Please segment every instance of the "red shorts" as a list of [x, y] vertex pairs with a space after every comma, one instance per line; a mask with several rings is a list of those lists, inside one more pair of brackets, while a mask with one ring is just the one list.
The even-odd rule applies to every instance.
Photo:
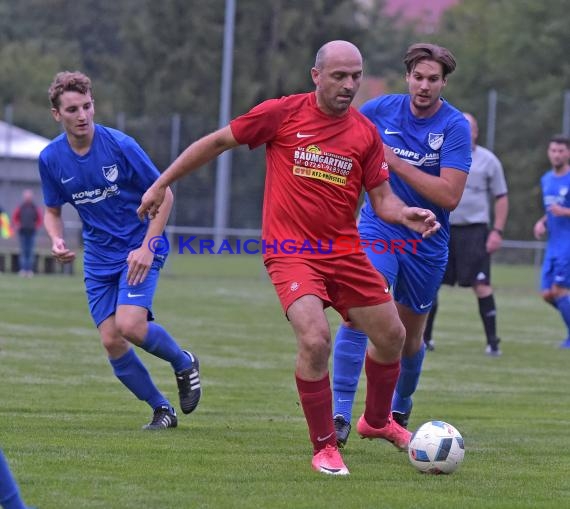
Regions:
[[286, 257], [272, 258], [266, 262], [266, 268], [278, 295], [280, 301], [285, 314], [293, 302], [305, 295], [315, 295], [321, 299], [326, 307], [331, 306], [341, 315], [344, 320], [348, 320], [348, 310], [355, 307], [362, 307], [380, 304], [390, 301], [391, 297], [386, 281], [383, 277], [372, 265], [364, 252], [360, 252], [337, 258], [321, 259], [306, 259], [294, 257]]

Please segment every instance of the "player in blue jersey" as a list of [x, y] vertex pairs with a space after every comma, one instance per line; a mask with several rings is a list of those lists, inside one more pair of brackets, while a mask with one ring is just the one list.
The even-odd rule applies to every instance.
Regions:
[[0, 506], [4, 509], [26, 509], [26, 506], [23, 501], [17, 484], [1, 449], [0, 450]]
[[546, 251], [543, 263], [541, 289], [543, 299], [558, 310], [567, 328], [567, 337], [559, 344], [562, 349], [570, 349], [570, 176], [570, 138], [562, 135], [552, 137], [548, 146], [547, 154], [552, 168], [541, 177], [541, 184], [545, 213], [536, 223], [534, 227], [534, 234], [537, 239], [541, 239], [546, 233], [548, 234]]
[[[371, 261], [392, 287], [399, 315], [406, 329], [406, 337], [403, 349], [400, 373], [392, 404], [393, 419], [403, 426], [407, 426], [412, 404], [412, 396], [418, 383], [425, 351], [422, 335], [427, 315], [435, 298], [446, 268], [449, 236], [449, 212], [457, 206], [463, 191], [471, 162], [471, 142], [469, 125], [462, 113], [441, 98], [441, 93], [456, 65], [453, 55], [446, 48], [426, 43], [418, 43], [409, 47], [404, 59], [409, 94], [380, 96], [365, 103], [361, 110], [376, 126], [386, 146], [386, 159], [390, 167], [392, 188], [395, 194], [406, 203], [432, 210], [441, 224], [440, 232], [428, 239], [423, 239], [407, 228], [381, 220], [374, 212], [367, 197], [361, 212], [359, 230], [364, 248]], [[348, 438], [352, 409], [367, 342], [366, 335], [347, 324], [342, 324], [335, 339], [333, 362], [334, 417], [338, 444], [343, 446]]]
[[153, 321], [152, 302], [161, 269], [167, 253], [161, 238], [174, 199], [170, 190], [163, 213], [150, 221], [140, 222], [136, 210], [143, 194], [159, 176], [158, 170], [134, 139], [121, 132], [94, 123], [94, 103], [90, 78], [79, 72], [63, 72], [57, 74], [49, 90], [52, 116], [63, 125], [64, 132], [52, 141], [40, 154], [39, 167], [46, 208], [44, 223], [52, 243], [52, 252], [56, 259], [64, 263], [74, 259], [75, 253], [66, 247], [60, 208], [69, 202], [78, 212], [83, 224], [84, 260], [84, 278], [89, 308], [115, 375], [136, 397], [148, 403], [153, 410], [153, 418], [144, 428], [149, 430], [177, 427], [176, 412], [168, 400], [157, 388], [131, 344], [135, 345], [171, 364], [177, 380], [181, 408], [184, 413], [191, 413], [198, 404], [201, 394], [198, 359], [192, 353], [183, 350], [164, 328]]

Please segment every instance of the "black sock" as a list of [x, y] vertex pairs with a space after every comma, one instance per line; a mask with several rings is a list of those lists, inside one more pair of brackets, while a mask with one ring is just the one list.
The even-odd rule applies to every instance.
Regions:
[[490, 344], [496, 341], [496, 308], [493, 294], [486, 297], [478, 299], [479, 311], [483, 324], [487, 340], [487, 344]]
[[438, 306], [438, 301], [436, 297], [433, 302], [427, 319], [425, 328], [423, 336], [424, 342], [426, 343], [432, 340], [433, 326]]

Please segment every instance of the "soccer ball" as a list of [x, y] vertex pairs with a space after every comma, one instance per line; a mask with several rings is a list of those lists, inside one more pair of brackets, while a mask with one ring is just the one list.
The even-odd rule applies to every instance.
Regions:
[[449, 474], [455, 471], [463, 461], [464, 457], [464, 442], [462, 436], [454, 426], [442, 421], [429, 421], [420, 426], [411, 437], [408, 450], [409, 459], [413, 466], [423, 473], [436, 474]]

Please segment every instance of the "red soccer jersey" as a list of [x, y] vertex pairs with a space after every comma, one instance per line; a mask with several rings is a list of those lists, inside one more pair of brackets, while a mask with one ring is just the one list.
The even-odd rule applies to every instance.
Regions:
[[262, 241], [265, 258], [290, 255], [306, 258], [343, 256], [347, 254], [347, 245], [358, 246], [360, 242], [355, 220], [355, 211], [362, 188], [370, 190], [378, 186], [388, 178], [388, 167], [384, 159], [383, 145], [373, 124], [353, 108], [341, 117], [327, 115], [318, 108], [315, 93], [306, 93], [265, 101], [230, 123], [233, 135], [240, 144], [246, 144], [252, 149], [266, 143], [266, 163], [267, 169], [263, 209]]

